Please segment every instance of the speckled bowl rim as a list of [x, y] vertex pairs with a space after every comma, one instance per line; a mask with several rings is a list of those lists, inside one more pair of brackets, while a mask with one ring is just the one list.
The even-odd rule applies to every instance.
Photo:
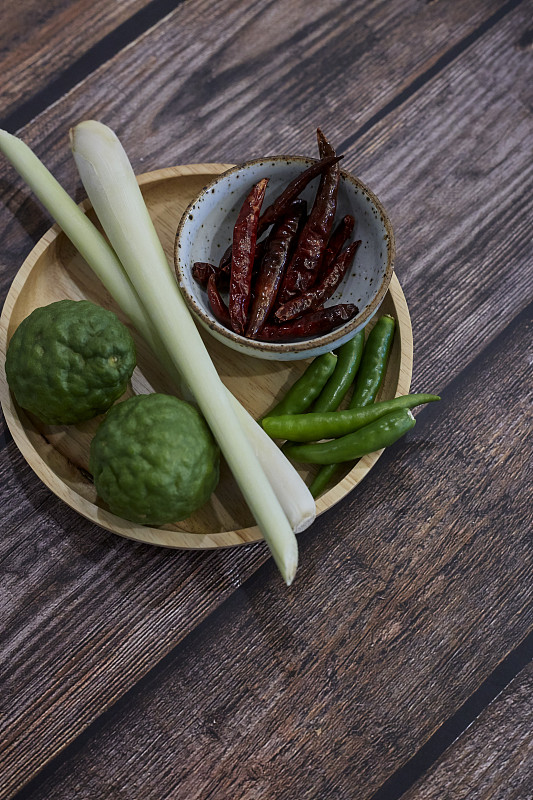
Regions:
[[210, 181], [189, 204], [183, 213], [177, 228], [174, 245], [174, 264], [177, 280], [187, 305], [209, 330], [213, 330], [225, 338], [250, 349], [252, 356], [254, 350], [281, 354], [288, 351], [302, 353], [320, 348], [333, 349], [337, 341], [364, 327], [377, 311], [384, 299], [394, 271], [395, 249], [395, 240], [391, 222], [383, 205], [377, 196], [360, 180], [345, 170], [340, 170], [341, 176], [349, 181], [371, 201], [379, 214], [387, 236], [387, 263], [384, 276], [371, 303], [356, 317], [322, 336], [311, 339], [280, 343], [265, 342], [248, 338], [235, 333], [209, 317], [200, 304], [192, 297], [184, 283], [184, 269], [178, 255], [178, 250], [183, 228], [188, 220], [191, 209], [223, 179], [245, 168], [273, 161], [299, 162], [308, 166], [318, 160], [312, 157], [285, 155], [275, 155], [255, 159], [233, 166]]

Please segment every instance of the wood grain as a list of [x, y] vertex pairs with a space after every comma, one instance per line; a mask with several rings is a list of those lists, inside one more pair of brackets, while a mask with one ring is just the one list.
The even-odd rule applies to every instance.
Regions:
[[[99, 69], [46, 114], [40, 115], [23, 132], [25, 141], [32, 146], [67, 189], [73, 192], [79, 184], [68, 148], [68, 127], [84, 118], [95, 117], [112, 124], [123, 141], [138, 173], [182, 163], [221, 161], [235, 163], [270, 152], [315, 152], [315, 126], [323, 123], [339, 143], [370, 118], [445, 52], [450, 45], [460, 42], [502, 6], [498, 0], [473, 0], [467, 4], [435, 4], [421, 6], [418, 0], [401, 0], [393, 4], [331, 1], [318, 5], [299, 0], [273, 5], [262, 0], [250, 3], [239, 0], [216, 4], [203, 0], [178, 7], [176, 11]], [[1, 162], [0, 173], [1, 200], [11, 213], [0, 213], [2, 240], [0, 293], [3, 297], [15, 272], [34, 243], [44, 234], [51, 222]]]
[[[276, 589], [275, 572], [268, 566], [195, 637], [155, 675], [147, 706], [136, 707], [129, 740], [124, 729], [116, 760], [138, 757], [156, 786], [173, 779], [173, 765], [160, 763], [152, 745], [143, 758], [144, 744], [179, 736], [183, 754], [193, 753], [192, 775], [212, 767], [212, 795], [221, 769], [236, 783], [271, 780], [276, 792], [292, 764], [311, 792], [331, 781], [319, 753], [347, 766], [335, 779], [347, 796], [350, 775], [370, 775], [368, 787], [376, 787], [416, 749], [531, 626], [528, 574], [530, 511], [517, 487], [530, 484], [522, 447], [526, 423], [517, 371], [504, 369], [513, 351], [492, 344], [524, 307], [531, 292], [530, 226], [531, 196], [529, 53], [519, 45], [529, 24], [528, 3], [520, 4], [403, 100], [362, 139], [353, 134], [452, 45], [461, 41], [500, 4], [420, 4], [414, 1], [391, 4], [246, 4], [186, 4], [21, 132], [71, 192], [78, 186], [65, 142], [69, 124], [89, 115], [101, 118], [119, 132], [139, 172], [183, 161], [238, 160], [271, 151], [309, 151], [321, 108], [331, 141], [346, 143], [346, 163], [382, 198], [395, 223], [399, 275], [415, 314], [415, 390], [444, 390], [488, 346], [504, 372], [478, 375], [472, 392], [450, 386], [461, 401], [450, 418], [444, 410], [423, 411], [424, 433], [386, 454], [372, 478], [301, 539], [303, 570], [292, 595]], [[10, 442], [0, 459], [2, 591], [3, 712], [5, 751], [1, 764], [3, 798], [22, 786], [166, 654], [267, 558], [263, 547], [207, 555], [166, 553], [113, 538], [75, 516], [38, 483]], [[2, 165], [0, 284], [2, 296], [31, 246], [49, 226], [49, 220]], [[108, 751], [91, 776], [120, 797]], [[157, 685], [170, 678], [172, 726], [165, 727], [164, 704], [155, 705]], [[142, 795], [149, 780], [132, 772], [129, 798]], [[351, 81], [336, 81], [335, 45], [343, 46], [341, 63]], [[147, 735], [139, 720], [151, 710], [162, 712]], [[211, 743], [221, 738], [232, 745], [211, 762]], [[381, 670], [390, 645], [389, 673]]]
[[17, 0], [17, 2], [4, 2], [0, 14], [0, 72], [3, 76], [0, 91], [0, 105], [2, 117], [7, 117], [23, 103], [43, 89], [82, 56], [96, 43], [140, 9], [148, 5], [148, 0], [116, 0], [112, 3], [101, 0], [45, 0]]
[[531, 720], [533, 716], [533, 664], [524, 669], [501, 695], [483, 712], [470, 729], [451, 746], [425, 777], [403, 796], [403, 800], [437, 800], [445, 796], [449, 800], [524, 800], [533, 796], [533, 737], [531, 729]]
[[[529, 343], [533, 327], [530, 308], [449, 386], [441, 404], [422, 411], [406, 445], [389, 450], [375, 468], [381, 478], [360, 485], [356, 502], [342, 505], [327, 527], [313, 529], [301, 539], [302, 561], [299, 581], [288, 594], [275, 583], [271, 563], [258, 572], [151, 673], [88, 730], [71, 750], [23, 795], [26, 800], [105, 797], [188, 800], [233, 797], [249, 800], [313, 797], [347, 800], [366, 800], [452, 715], [501, 661], [511, 642], [519, 642], [533, 625], [532, 548], [533, 513], [527, 492], [533, 473], [532, 445], [528, 439], [531, 399], [523, 390], [529, 373]], [[513, 738], [497, 742], [478, 734], [488, 753], [503, 747], [508, 783], [528, 777], [520, 757], [526, 754], [531, 698], [523, 695]], [[464, 761], [449, 759], [457, 771], [450, 788], [472, 775]], [[510, 421], [510, 406], [518, 412]], [[412, 504], [422, 494], [426, 502]]]

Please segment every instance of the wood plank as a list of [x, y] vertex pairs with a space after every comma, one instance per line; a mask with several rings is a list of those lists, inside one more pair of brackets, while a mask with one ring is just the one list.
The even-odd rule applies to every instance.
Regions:
[[471, 728], [450, 747], [430, 772], [402, 797], [406, 800], [436, 800], [445, 796], [450, 800], [466, 798], [473, 800], [519, 800], [533, 796], [533, 736], [531, 730], [531, 720], [533, 716], [533, 665], [528, 665], [476, 721]]
[[[425, 385], [438, 362], [443, 381], [464, 367], [532, 296], [533, 270], [533, 248], [528, 228], [533, 209], [529, 188], [533, 179], [533, 163], [531, 159], [532, 107], [527, 101], [531, 57], [518, 46], [520, 31], [517, 22], [527, 26], [530, 8], [523, 6], [477, 46], [471, 48], [400, 111], [392, 121], [385, 119], [350, 147], [350, 168], [376, 189], [392, 217], [397, 247], [396, 270], [404, 287], [412, 316], [415, 347], [414, 384]], [[489, 107], [499, 113], [487, 126]], [[447, 133], [443, 133], [443, 114], [446, 118]], [[434, 324], [428, 323], [428, 312], [434, 316]], [[476, 59], [482, 59], [484, 66], [476, 67]]]
[[[235, 162], [272, 152], [315, 152], [314, 129], [323, 124], [340, 141], [369, 119], [412, 80], [433, 65], [450, 45], [460, 42], [502, 8], [500, 0], [478, 0], [450, 7], [438, 2], [420, 7], [418, 0], [362, 2], [310, 4], [302, 0], [273, 5], [260, 0], [251, 3], [238, 0], [214, 5], [203, 0], [183, 6], [96, 72], [90, 81], [84, 82], [48, 113], [40, 116], [22, 133], [26, 142], [33, 147], [67, 189], [73, 192], [79, 184], [68, 148], [68, 128], [85, 117], [96, 117], [112, 124], [123, 141], [138, 172], [197, 161]], [[9, 216], [0, 207], [0, 228], [3, 245], [0, 261], [0, 295], [4, 294], [17, 266], [49, 225], [49, 219], [20, 187], [2, 161], [0, 165], [0, 188]]]
[[5, 2], [0, 10], [0, 71], [3, 80], [0, 89], [0, 106], [3, 118], [7, 117], [21, 105], [46, 87], [104, 37], [139, 10], [146, 6], [150, 0], [117, 0], [112, 3], [101, 0], [48, 0], [44, 3], [40, 0], [20, 0], [15, 3]]
[[[531, 185], [531, 167], [527, 150], [530, 116], [519, 95], [526, 87], [525, 52], [514, 47], [528, 19], [522, 5], [386, 120], [374, 141], [350, 143], [347, 161], [385, 200], [397, 225], [400, 275], [415, 310], [415, 389], [442, 389], [521, 309], [530, 284], [520, 236], [528, 230], [530, 193], [517, 205], [518, 185]], [[9, 584], [4, 646], [9, 653], [7, 687], [3, 695], [9, 714], [5, 721], [20, 738], [12, 743], [8, 789], [22, 784], [155, 663], [265, 560], [263, 548], [208, 555], [171, 554], [115, 540], [78, 519], [38, 485], [10, 444], [2, 461], [2, 500], [13, 513], [2, 544]], [[185, 14], [208, 13], [205, 5], [189, 4], [172, 17], [186, 34], [179, 54], [168, 31], [155, 30], [100, 71], [24, 133], [69, 188], [77, 184], [63, 143], [69, 124], [83, 116], [99, 116], [118, 129], [139, 171], [180, 160], [182, 150], [192, 160], [246, 157], [290, 144], [310, 142], [313, 134], [296, 125], [293, 96], [276, 91], [316, 34], [311, 25], [291, 52], [284, 27], [271, 49], [278, 57], [276, 78], [267, 57], [257, 64], [239, 44], [263, 40], [265, 13], [253, 8], [231, 26], [221, 20], [221, 35], [214, 54], [196, 29]], [[384, 500], [375, 508], [375, 496], [385, 493], [391, 475], [381, 467], [367, 484], [302, 538], [302, 556], [311, 571], [322, 563], [310, 544], [336, 530], [341, 542], [359, 526], [361, 513], [382, 513], [389, 527], [378, 539], [385, 554], [395, 545], [392, 531], [405, 525], [400, 510], [412, 506], [420, 514], [441, 516], [438, 498], [420, 478], [397, 506]], [[15, 217], [3, 213], [3, 279], [5, 287], [32, 237], [39, 236], [47, 222], [18, 185], [3, 192]], [[469, 164], [468, 130], [479, 111], [468, 102], [473, 85], [485, 105], [485, 137], [476, 162], [477, 173], [461, 173], [461, 192], [444, 195], [440, 206], [433, 200], [431, 222], [420, 213], [431, 194], [428, 170], [437, 172], [442, 192], [460, 147]], [[469, 325], [457, 336], [457, 314], [478, 321], [479, 289], [466, 254], [469, 247], [487, 282], [484, 313], [494, 314], [496, 290], [494, 248], [512, 274], [523, 268], [522, 294], [510, 289], [508, 279], [491, 330]], [[197, 85], [216, 72], [210, 103], [191, 106], [192, 88], [165, 124], [153, 125], [159, 113], [188, 83]], [[399, 25], [395, 32], [400, 61], [415, 51], [416, 33]], [[423, 244], [426, 234], [439, 257], [438, 279], [429, 285], [422, 279], [430, 265]], [[337, 94], [338, 117], [330, 134], [334, 141], [353, 111], [349, 99]], [[521, 593], [515, 600], [502, 598], [501, 616], [520, 626]], [[487, 217], [492, 224], [481, 240], [476, 227], [476, 198], [483, 195]], [[311, 69], [301, 84], [303, 108], [309, 116], [315, 96]], [[405, 564], [420, 557], [419, 544], [407, 537], [397, 555]], [[161, 59], [139, 78], [139, 63], [157, 42]], [[464, 255], [454, 272], [456, 230], [464, 230]], [[404, 129], [416, 132], [416, 158], [410, 140], [391, 135]], [[317, 45], [316, 63], [327, 67], [330, 51]], [[473, 494], [477, 491], [484, 462], [475, 462]], [[390, 165], [402, 162], [409, 172], [392, 178]], [[523, 629], [511, 627], [505, 648], [523, 635]], [[524, 508], [517, 507], [515, 521], [519, 531], [526, 518]], [[421, 461], [413, 461], [407, 472], [411, 479], [420, 473]], [[446, 243], [449, 215], [453, 222], [453, 241]], [[418, 515], [415, 523], [423, 533], [428, 523]], [[516, 592], [524, 592], [522, 573], [518, 572]], [[424, 103], [427, 89], [440, 105]], [[372, 83], [377, 75], [369, 71], [360, 81]], [[473, 648], [484, 635], [481, 630], [473, 632]], [[351, 86], [352, 104], [363, 87]], [[272, 571], [266, 573], [269, 587], [276, 584]], [[287, 131], [285, 120], [293, 118], [294, 131]], [[119, 87], [124, 94], [111, 95], [109, 87]], [[138, 115], [134, 134], [132, 127], [133, 108]], [[427, 344], [438, 344], [438, 359]], [[495, 158], [502, 147], [508, 161]], [[432, 134], [426, 141], [422, 134], [425, 125]], [[335, 575], [336, 562], [328, 560], [329, 568]], [[487, 77], [498, 74], [499, 86]], [[215, 87], [226, 87], [219, 98]]]
[[[277, 582], [269, 562], [101, 719], [64, 756], [23, 793], [25, 800], [110, 797], [151, 800], [232, 797], [248, 800], [312, 797], [365, 800], [453, 714], [533, 625], [531, 535], [533, 516], [528, 494], [533, 470], [528, 411], [531, 400], [524, 391], [529, 373], [529, 344], [533, 321], [529, 309], [450, 385], [442, 404], [424, 409], [407, 443], [390, 450], [378, 465], [379, 478], [362, 483], [356, 502], [343, 505], [328, 523], [301, 538], [302, 562], [299, 580], [288, 594]], [[505, 728], [489, 709], [497, 739], [483, 719], [472, 732], [488, 759], [501, 748], [501, 781], [528, 778], [524, 759], [530, 738], [531, 693], [523, 686], [518, 706], [507, 710]], [[454, 794], [476, 773], [471, 760], [484, 754], [474, 743], [462, 748], [459, 741], [446, 764], [456, 772], [432, 797], [506, 797], [505, 793]], [[484, 402], [487, 384], [493, 387], [490, 402]], [[505, 734], [515, 723], [517, 729], [506, 744]], [[508, 423], [509, 407], [515, 406], [518, 414]], [[486, 784], [498, 767], [495, 763], [488, 771]]]

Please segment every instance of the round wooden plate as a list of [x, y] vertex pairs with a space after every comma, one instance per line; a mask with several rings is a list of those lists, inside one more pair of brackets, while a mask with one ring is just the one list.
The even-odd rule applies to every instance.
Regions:
[[[64, 298], [91, 300], [115, 311], [123, 322], [127, 322], [106, 291], [57, 225], [47, 232], [34, 248], [16, 275], [6, 300], [0, 322], [0, 400], [8, 426], [20, 451], [39, 478], [62, 500], [89, 520], [119, 535], [152, 544], [177, 548], [198, 549], [233, 546], [260, 540], [261, 535], [226, 465], [222, 462], [220, 483], [209, 503], [191, 517], [176, 524], [153, 528], [137, 525], [113, 515], [99, 503], [88, 469], [90, 441], [101, 418], [73, 426], [47, 426], [17, 406], [8, 390], [4, 368], [7, 343], [20, 322], [36, 308]], [[272, 362], [239, 355], [202, 331], [202, 336], [223, 381], [254, 417], [261, 417], [304, 370], [309, 361]], [[169, 168], [141, 175], [138, 179], [149, 210], [171, 264], [176, 229], [181, 215], [189, 203], [213, 177], [229, 168], [230, 164], [201, 164]], [[394, 275], [380, 313], [392, 313], [398, 323], [386, 377], [380, 396], [387, 399], [409, 391], [412, 367], [412, 335], [407, 303], [397, 279]], [[144, 343], [132, 330], [137, 345], [138, 365], [133, 376], [130, 394], [157, 391], [172, 393], [173, 389]], [[317, 514], [326, 511], [357, 485], [375, 464], [382, 452], [376, 452], [345, 468], [337, 483], [317, 500]], [[313, 470], [302, 469], [301, 475], [308, 481]], [[87, 201], [81, 205], [95, 221]]]

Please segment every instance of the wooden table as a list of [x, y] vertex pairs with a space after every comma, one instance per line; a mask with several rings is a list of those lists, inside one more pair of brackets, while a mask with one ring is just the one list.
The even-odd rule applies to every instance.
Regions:
[[[364, 482], [299, 538], [301, 564], [295, 585], [287, 591], [262, 545], [207, 553], [169, 551], [123, 540], [83, 520], [41, 484], [15, 447], [3, 419], [0, 423], [1, 568], [0, 798], [151, 800], [315, 798], [319, 800], [457, 798], [533, 798], [531, 404], [533, 5], [527, 0], [316, 2], [129, 0], [17, 0], [0, 10], [1, 126], [23, 137], [77, 200], [84, 197], [67, 144], [68, 128], [84, 118], [99, 118], [116, 129], [138, 172], [197, 161], [234, 163], [269, 153], [314, 151], [315, 127], [320, 124], [345, 158], [344, 165], [377, 192], [392, 216], [397, 242], [396, 268], [412, 314], [415, 349], [413, 390], [440, 392], [443, 402], [419, 411], [415, 430], [385, 454]], [[3, 301], [18, 267], [52, 221], [3, 159], [0, 164], [0, 293]]]

